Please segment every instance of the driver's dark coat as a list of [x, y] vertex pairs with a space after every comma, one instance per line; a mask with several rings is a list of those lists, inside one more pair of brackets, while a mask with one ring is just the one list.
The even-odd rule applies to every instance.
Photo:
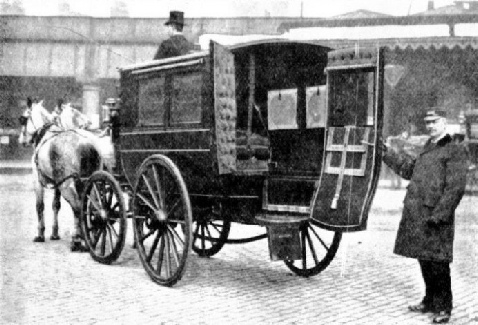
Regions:
[[[389, 150], [384, 155], [384, 162], [396, 172], [404, 178], [410, 180], [404, 202], [404, 206], [395, 244], [394, 253], [407, 257], [426, 260], [452, 262], [453, 256], [454, 222], [455, 217], [454, 212], [464, 194], [466, 182], [466, 174], [467, 170], [465, 150], [462, 146], [454, 143], [448, 134], [435, 144], [427, 141], [422, 152], [414, 159], [402, 153], [396, 153]], [[427, 224], [427, 220], [432, 220], [438, 223], [438, 227], [432, 227]]]
[[194, 49], [193, 44], [188, 41], [183, 35], [179, 34], [172, 36], [161, 43], [154, 57], [154, 60], [172, 57], [178, 56], [182, 55], [187, 54]]

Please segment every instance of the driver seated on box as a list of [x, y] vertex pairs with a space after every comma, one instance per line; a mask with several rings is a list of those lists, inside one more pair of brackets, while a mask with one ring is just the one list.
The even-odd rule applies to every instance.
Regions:
[[194, 45], [187, 40], [183, 34], [184, 20], [184, 13], [179, 11], [171, 11], [169, 20], [165, 24], [168, 28], [168, 34], [170, 37], [162, 42], [159, 47], [154, 57], [154, 60], [166, 58], [183, 55], [189, 53], [194, 49]]

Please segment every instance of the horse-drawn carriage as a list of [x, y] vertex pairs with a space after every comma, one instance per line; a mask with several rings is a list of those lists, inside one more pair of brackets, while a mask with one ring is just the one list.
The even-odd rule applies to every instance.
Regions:
[[226, 47], [211, 41], [210, 50], [168, 59], [151, 61], [122, 68], [120, 102], [111, 112], [112, 137], [115, 150], [115, 159], [111, 171], [97, 171], [86, 181], [83, 192], [81, 222], [87, 245], [93, 258], [101, 263], [110, 263], [118, 258], [124, 245], [128, 218], [132, 219], [135, 241], [142, 264], [153, 281], [163, 285], [173, 285], [181, 278], [191, 249], [200, 256], [213, 256], [227, 243], [231, 223], [264, 226], [268, 234], [242, 240], [247, 241], [268, 237], [271, 260], [283, 260], [289, 269], [301, 276], [313, 276], [325, 269], [334, 257], [344, 231], [366, 230], [368, 212], [377, 186], [381, 157], [377, 146], [382, 127], [383, 95], [383, 62], [381, 50], [359, 48], [336, 51], [314, 43], [279, 40], [268, 40]]

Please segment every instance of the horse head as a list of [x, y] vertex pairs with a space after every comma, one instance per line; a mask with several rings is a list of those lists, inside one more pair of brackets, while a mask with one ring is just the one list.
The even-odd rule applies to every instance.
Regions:
[[71, 103], [66, 103], [68, 104], [63, 105], [63, 108], [59, 117], [59, 121], [62, 127], [66, 129], [84, 129], [88, 127], [91, 123], [85, 114], [84, 114], [76, 108], [71, 105]]
[[37, 103], [33, 103], [31, 109], [29, 108], [26, 109], [20, 118], [20, 123], [22, 126], [20, 134], [19, 143], [24, 145], [32, 143], [34, 137], [40, 129], [44, 128], [46, 124], [51, 123], [53, 119], [51, 115], [45, 108], [43, 105], [43, 100]]

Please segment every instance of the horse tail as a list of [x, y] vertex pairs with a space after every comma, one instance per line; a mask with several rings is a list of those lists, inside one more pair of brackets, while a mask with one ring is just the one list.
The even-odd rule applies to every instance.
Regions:
[[96, 171], [103, 169], [103, 159], [99, 150], [95, 145], [90, 143], [84, 145], [80, 147], [81, 152], [80, 157], [80, 178], [84, 177], [88, 177]]

